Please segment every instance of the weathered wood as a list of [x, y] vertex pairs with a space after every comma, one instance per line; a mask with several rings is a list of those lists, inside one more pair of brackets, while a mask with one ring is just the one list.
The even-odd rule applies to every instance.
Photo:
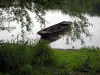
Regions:
[[64, 22], [61, 22], [59, 23], [49, 27], [42, 30], [37, 33], [42, 36], [46, 35], [53, 34], [60, 31], [64, 31], [63, 30], [68, 28], [68, 26], [73, 22], [62, 21]]
[[41, 38], [52, 42], [58, 40], [60, 38], [59, 35], [64, 33], [64, 32], [68, 31], [68, 28], [70, 28], [72, 23], [73, 22], [62, 21], [64, 22], [61, 22], [57, 24], [53, 25], [49, 27], [39, 31], [38, 33], [41, 37]]

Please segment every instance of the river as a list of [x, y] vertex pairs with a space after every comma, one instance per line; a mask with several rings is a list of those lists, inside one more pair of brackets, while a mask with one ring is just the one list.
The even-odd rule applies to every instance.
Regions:
[[[99, 27], [100, 23], [100, 17], [93, 17], [87, 16], [87, 19], [88, 17], [90, 23], [94, 25], [92, 26], [91, 26], [88, 28], [90, 32], [92, 35], [92, 37], [91, 38], [83, 36], [85, 43], [85, 45], [81, 45], [81, 44], [80, 40], [75, 40], [77, 41], [73, 42], [70, 40], [69, 39], [69, 44], [66, 44], [66, 40], [67, 36], [66, 35], [61, 37], [60, 39], [56, 41], [51, 43], [50, 46], [53, 48], [67, 49], [72, 48], [80, 48], [86, 46], [91, 46], [100, 47], [100, 38], [99, 40], [100, 36], [100, 25]], [[46, 26], [44, 27], [48, 27], [52, 25], [53, 25], [62, 21], [71, 21], [71, 19], [69, 15], [67, 15], [67, 16], [59, 12], [48, 12], [45, 17], [45, 18], [47, 21]], [[36, 19], [33, 18], [34, 26], [33, 25], [32, 30], [33, 34], [29, 35], [27, 35], [28, 38], [38, 40], [40, 39], [40, 36], [36, 34], [39, 30], [41, 30], [40, 24], [37, 22], [36, 23]], [[6, 31], [1, 31], [0, 33], [0, 37], [1, 41], [2, 39], [6, 39], [6, 40], [12, 37], [10, 36], [13, 35], [15, 36], [20, 33], [20, 25], [17, 25], [16, 30], [14, 30], [10, 33], [9, 33]], [[16, 23], [12, 23], [12, 25], [16, 25]], [[30, 14], [33, 15], [35, 14]]]
[[[89, 37], [87, 37], [83, 36], [85, 43], [85, 45], [81, 45], [81, 41], [79, 40], [77, 40], [74, 42], [70, 40], [69, 39], [69, 44], [66, 44], [66, 40], [67, 36], [65, 35], [66, 36], [62, 36], [62, 38], [50, 44], [51, 47], [56, 48], [64, 49], [73, 48], [78, 48], [85, 47], [89, 46], [100, 47], [100, 38], [99, 40], [100, 36], [100, 25], [99, 27], [100, 23], [100, 17], [93, 17], [87, 16], [87, 17], [89, 21], [93, 26], [91, 26], [88, 28], [92, 36], [91, 38]], [[48, 22], [47, 27], [51, 25], [53, 25], [62, 21], [71, 21], [70, 15], [69, 17], [68, 15], [66, 16], [60, 13], [56, 12], [55, 13], [53, 12], [54, 13], [49, 12], [46, 16], [46, 18], [49, 23]]]

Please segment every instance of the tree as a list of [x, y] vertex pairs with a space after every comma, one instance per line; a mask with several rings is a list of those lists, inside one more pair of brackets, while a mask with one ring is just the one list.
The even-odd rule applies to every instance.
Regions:
[[[64, 14], [69, 14], [74, 20], [72, 27], [72, 34], [71, 34], [73, 42], [77, 37], [77, 39], [81, 39], [83, 41], [81, 38], [81, 34], [86, 34], [86, 36], [90, 36], [90, 34], [88, 30], [89, 29], [87, 29], [90, 24], [88, 21], [88, 19], [83, 15], [86, 14], [93, 15], [93, 14], [95, 15], [94, 11], [97, 11], [95, 10], [94, 10], [96, 6], [96, 4], [100, 5], [100, 0], [0, 0], [0, 29], [4, 30], [5, 29], [4, 26], [4, 21], [10, 22], [12, 21], [16, 21], [21, 23], [21, 25], [22, 29], [25, 25], [27, 29], [27, 31], [29, 31], [31, 27], [29, 26], [33, 23], [32, 22], [30, 15], [29, 15], [28, 11], [34, 12], [36, 14], [36, 18], [40, 23], [45, 25], [45, 19], [43, 17], [46, 13], [46, 12], [50, 10], [51, 11], [58, 11], [63, 13]], [[5, 18], [5, 14], [6, 12], [7, 16]], [[97, 14], [96, 12], [97, 16], [99, 13]]]

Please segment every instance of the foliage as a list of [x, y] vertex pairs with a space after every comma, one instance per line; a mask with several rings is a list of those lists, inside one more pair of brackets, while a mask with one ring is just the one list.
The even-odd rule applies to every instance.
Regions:
[[30, 57], [29, 53], [30, 54], [29, 50], [30, 52], [30, 49], [27, 45], [27, 47], [23, 44], [16, 44], [4, 43], [0, 43], [0, 62], [1, 60], [0, 65], [0, 71], [3, 72], [9, 72], [15, 70], [19, 70], [20, 66], [23, 66], [24, 64], [31, 63]]
[[5, 74], [0, 73], [0, 75], [11, 75], [7, 73]]
[[9, 22], [14, 21], [16, 21], [21, 24], [22, 30], [25, 26], [26, 28], [26, 30], [29, 31], [31, 30], [31, 25], [33, 25], [32, 19], [30, 18], [32, 18], [29, 13], [30, 12], [34, 12], [36, 15], [36, 17], [35, 17], [40, 23], [45, 25], [45, 21], [46, 21], [44, 17], [44, 16], [48, 10], [52, 11], [57, 11], [62, 12], [62, 13], [67, 15], [68, 13], [72, 18], [73, 19], [74, 17], [74, 22], [72, 27], [72, 31], [71, 38], [74, 42], [77, 39], [79, 39], [84, 43], [83, 39], [81, 35], [82, 34], [86, 34], [86, 36], [91, 36], [88, 30], [88, 26], [91, 24], [87, 21], [89, 20], [83, 15], [87, 14], [92, 16], [94, 15], [98, 15], [99, 17], [100, 13], [99, 7], [100, 5], [100, 0], [73, 0], [75, 1], [71, 0], [1, 0], [0, 5], [0, 30], [4, 30], [6, 29], [5, 26], [5, 21]]
[[41, 66], [42, 65], [49, 66], [54, 64], [54, 61], [55, 57], [54, 59], [54, 54], [52, 50], [44, 40], [40, 40], [38, 44], [35, 46], [35, 50], [33, 56], [33, 63], [32, 61], [33, 65], [36, 65]]
[[24, 66], [20, 68], [21, 75], [31, 75], [32, 73], [32, 66], [28, 64], [24, 64], [26, 65], [22, 65]]
[[[36, 67], [45, 66], [54, 66], [55, 60], [54, 60], [55, 58], [52, 50], [44, 41], [40, 41], [35, 47], [31, 45], [29, 45], [22, 43], [21, 44], [17, 43], [0, 43], [0, 62], [1, 60], [0, 65], [0, 72], [3, 73], [8, 73], [12, 75], [33, 75], [35, 72], [34, 68], [35, 69]], [[41, 74], [43, 73], [41, 72], [40, 72]], [[44, 72], [46, 72], [45, 70]]]
[[85, 74], [83, 75], [92, 75], [97, 73], [95, 72], [100, 72], [100, 54], [100, 48], [91, 47], [83, 48], [82, 48], [79, 50], [74, 51], [73, 49], [72, 51], [66, 50], [53, 50], [53, 49], [49, 47], [45, 41], [41, 40], [35, 47], [31, 45], [24, 44], [8, 43], [0, 43], [0, 75], [76, 75], [76, 74], [81, 72]]
[[69, 68], [66, 68], [71, 70], [68, 72], [72, 72], [73, 74], [73, 71], [83, 72], [84, 73], [88, 73], [86, 75], [88, 74], [93, 75], [94, 74], [95, 75], [95, 73], [99, 71], [100, 72], [99, 68], [100, 70], [100, 63], [99, 65], [100, 60], [99, 62], [100, 56], [99, 57], [100, 49], [100, 48], [90, 47], [86, 47], [88, 48], [83, 48], [77, 51], [72, 50], [74, 51], [65, 51], [61, 50], [55, 51], [57, 50], [54, 51], [56, 56], [59, 58], [57, 58], [58, 64], [59, 66], [60, 64], [62, 68], [63, 67], [67, 66]]

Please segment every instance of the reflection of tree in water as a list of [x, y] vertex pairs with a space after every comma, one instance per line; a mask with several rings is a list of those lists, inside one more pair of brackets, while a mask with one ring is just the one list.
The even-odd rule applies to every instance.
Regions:
[[71, 35], [71, 40], [73, 41], [77, 41], [75, 40], [80, 39], [82, 44], [84, 44], [84, 40], [82, 36], [84, 33], [86, 36], [87, 37], [91, 37], [91, 33], [90, 35], [88, 28], [91, 24], [89, 23], [87, 18], [84, 16], [80, 15], [80, 16], [75, 19], [74, 19], [72, 27], [72, 31], [70, 37]]
[[[74, 42], [77, 39], [81, 39], [82, 43], [83, 41], [83, 40], [81, 36], [81, 34], [86, 34], [86, 36], [90, 36], [90, 34], [88, 30], [88, 26], [91, 24], [87, 21], [89, 20], [83, 15], [87, 14], [93, 16], [97, 16], [95, 15], [99, 16], [100, 14], [100, 7], [99, 9], [100, 4], [100, 0], [1, 0], [0, 5], [0, 27], [4, 27], [4, 23], [5, 21], [9, 22], [12, 21], [16, 21], [20, 23], [21, 23], [22, 30], [24, 26], [25, 28], [26, 26], [27, 31], [30, 31], [31, 30], [31, 26], [32, 22], [31, 18], [27, 10], [32, 11], [30, 12], [35, 12], [36, 16], [36, 18], [40, 23], [45, 25], [45, 21], [44, 16], [46, 13], [46, 12], [50, 10], [51, 11], [56, 11], [64, 13], [65, 15], [69, 14], [72, 18], [74, 22], [73, 26], [72, 24], [72, 29], [71, 38]], [[8, 15], [6, 16], [5, 17], [5, 12]]]

